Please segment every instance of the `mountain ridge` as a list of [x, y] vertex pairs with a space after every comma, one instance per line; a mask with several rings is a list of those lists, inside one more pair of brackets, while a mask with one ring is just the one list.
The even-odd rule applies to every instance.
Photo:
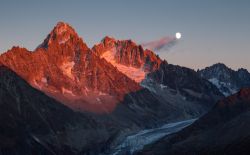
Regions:
[[[85, 109], [97, 112], [109, 112], [113, 110], [118, 102], [122, 100], [125, 94], [139, 90], [141, 87], [135, 82], [120, 72], [114, 67], [103, 59], [100, 58], [93, 53], [82, 40], [68, 24], [64, 24], [59, 22], [50, 33], [42, 44], [33, 52], [27, 50], [27, 49], [15, 47], [0, 56], [0, 60], [4, 65], [12, 69], [19, 75], [28, 81], [32, 86], [45, 92], [49, 95], [64, 103], [72, 108], [81, 110]], [[64, 35], [69, 36], [69, 40], [62, 44], [60, 44], [60, 40]], [[69, 32], [63, 30], [66, 28]], [[78, 104], [82, 102], [86, 104]], [[103, 104], [103, 108], [99, 107]], [[94, 104], [98, 102], [101, 104]]]
[[101, 43], [97, 44], [92, 47], [93, 53], [94, 51], [97, 55], [111, 63], [113, 66], [117, 67], [117, 69], [129, 77], [137, 82], [141, 82], [145, 77], [148, 72], [151, 72], [159, 68], [160, 65], [162, 61], [158, 56], [151, 51], [147, 49], [144, 50], [142, 46], [137, 44], [131, 40], [117, 40], [111, 37], [107, 36], [102, 39]]
[[[142, 89], [147, 89], [151, 90], [151, 83], [148, 86], [144, 85], [148, 77], [155, 73], [153, 87], [161, 93], [160, 97], [165, 103], [169, 102], [169, 96], [174, 102], [178, 97], [179, 93], [173, 94], [173, 90], [164, 90], [158, 87], [164, 86], [164, 83], [160, 83], [155, 77], [159, 75], [166, 77], [172, 75], [169, 82], [175, 82], [173, 74], [178, 77], [180, 72], [185, 72], [188, 76], [189, 69], [185, 69], [177, 66], [172, 71], [168, 72], [171, 67], [166, 60], [162, 60], [150, 50], [144, 49], [131, 40], [117, 40], [107, 36], [102, 39], [101, 43], [96, 44], [91, 50], [77, 34], [75, 30], [67, 23], [59, 22], [52, 30], [41, 45], [34, 51], [29, 51], [24, 48], [15, 47], [0, 56], [0, 61], [30, 83], [34, 87], [44, 92], [48, 95], [54, 98], [75, 110], [84, 111], [89, 111], [99, 113], [110, 113], [116, 108], [117, 104], [122, 103], [125, 96], [131, 93], [142, 92], [147, 93]], [[198, 101], [201, 106], [202, 112], [198, 112], [197, 114], [203, 113], [201, 99], [216, 100], [220, 95], [216, 94], [206, 97], [204, 92], [195, 91], [188, 88], [181, 88], [184, 86], [179, 83], [177, 92], [181, 90], [181, 98], [185, 99], [189, 98], [187, 106], [194, 103], [190, 103]], [[204, 87], [208, 93], [212, 87], [206, 88], [199, 82], [199, 86]], [[188, 113], [192, 114], [194, 109], [192, 107]], [[158, 97], [157, 92], [149, 91]], [[193, 74], [195, 78], [200, 80], [200, 78]], [[166, 66], [167, 70], [161, 66]], [[180, 108], [181, 112], [184, 109]], [[161, 73], [166, 71], [163, 75]], [[185, 81], [189, 79], [186, 77]]]
[[234, 70], [226, 66], [225, 64], [221, 63], [217, 63], [213, 65], [201, 70], [197, 70], [201, 77], [202, 77], [208, 80], [216, 86], [224, 95], [228, 96], [235, 93], [241, 89], [241, 88], [248, 87], [250, 86], [250, 73], [245, 69], [241, 68], [237, 70]]

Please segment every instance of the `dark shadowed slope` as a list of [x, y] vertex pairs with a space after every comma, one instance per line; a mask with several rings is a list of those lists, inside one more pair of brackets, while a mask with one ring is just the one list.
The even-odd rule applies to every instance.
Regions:
[[97, 124], [94, 120], [85, 115], [74, 112], [70, 109], [28, 85], [25, 81], [20, 78], [13, 72], [1, 65], [0, 68], [0, 154], [14, 155], [31, 155], [38, 154], [36, 155], [49, 154], [75, 154], [81, 152], [86, 152], [91, 149], [97, 151], [102, 148], [102, 144], [108, 139], [108, 133], [101, 124]]
[[153, 72], [148, 74], [145, 80], [142, 81], [141, 86], [148, 88], [152, 92], [156, 94], [161, 100], [165, 100], [171, 103], [175, 108], [179, 109], [179, 111], [184, 113], [187, 117], [185, 118], [190, 118], [190, 116], [195, 116], [197, 117], [205, 113], [212, 107], [213, 107], [217, 100], [223, 97], [223, 95], [215, 86], [205, 79], [201, 78], [198, 73], [193, 70], [188, 68], [175, 65], [169, 64], [164, 61], [161, 64], [159, 68]]
[[175, 134], [165, 138], [161, 140], [155, 144], [146, 148], [142, 154], [153, 154], [158, 155], [163, 154], [174, 155], [183, 154], [187, 155], [200, 154], [204, 155], [217, 154], [225, 154], [230, 155], [241, 154], [249, 154], [250, 152], [250, 97], [250, 88], [246, 88], [241, 90], [236, 94], [233, 95], [218, 102], [214, 108], [209, 112], [192, 125], [181, 131]]

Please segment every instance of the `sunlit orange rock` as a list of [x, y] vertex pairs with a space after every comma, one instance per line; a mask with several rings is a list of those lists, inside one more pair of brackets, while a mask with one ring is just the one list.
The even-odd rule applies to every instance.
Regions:
[[15, 47], [0, 56], [0, 62], [14, 71], [27, 81], [34, 87], [57, 99], [66, 105], [76, 110], [87, 111], [102, 113], [111, 112], [119, 102], [123, 100], [124, 95], [141, 89], [140, 85], [129, 78], [118, 70], [104, 59], [101, 58], [90, 49], [87, 46], [70, 25], [62, 22], [59, 22], [54, 28], [41, 45], [40, 45], [33, 51], [29, 51], [25, 48]]
[[102, 58], [103, 58], [109, 62], [116, 67], [120, 71], [129, 77], [137, 82], [141, 82], [145, 77], [148, 72], [151, 72], [159, 68], [162, 61], [159, 57], [149, 50], [148, 49], [144, 50], [142, 46], [137, 44], [130, 40], [116, 40], [113, 38], [107, 36], [103, 39], [101, 43], [97, 44], [92, 48], [95, 53]]

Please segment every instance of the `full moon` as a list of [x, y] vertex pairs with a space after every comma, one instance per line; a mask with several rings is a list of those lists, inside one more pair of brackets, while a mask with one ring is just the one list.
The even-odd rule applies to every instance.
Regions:
[[180, 39], [181, 38], [181, 34], [182, 33], [178, 32], [175, 34], [176, 38], [176, 39]]

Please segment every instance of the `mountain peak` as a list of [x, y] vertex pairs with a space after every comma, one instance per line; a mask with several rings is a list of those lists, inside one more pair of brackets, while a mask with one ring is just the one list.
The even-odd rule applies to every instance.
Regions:
[[67, 23], [63, 22], [58, 22], [54, 28], [53, 31], [57, 34], [59, 35], [65, 32], [75, 34], [77, 35], [75, 32], [74, 28]]
[[114, 66], [118, 68], [118, 70], [129, 77], [137, 82], [141, 82], [145, 77], [147, 73], [155, 70], [158, 69], [162, 61], [156, 54], [149, 50], [144, 50], [142, 46], [137, 44], [131, 40], [117, 40], [111, 37], [107, 36], [102, 39], [101, 43], [95, 45], [92, 49], [94, 53], [102, 58], [103, 58]]
[[219, 63], [221, 62], [217, 63], [211, 66], [214, 67], [218, 67], [229, 68], [223, 63]]
[[242, 73], [246, 73], [249, 74], [248, 70], [244, 68], [240, 68], [236, 71]]
[[112, 37], [108, 36], [106, 36], [100, 41], [104, 44], [105, 44], [109, 42], [116, 42], [116, 39]]
[[50, 45], [55, 43], [60, 45], [63, 44], [72, 44], [79, 41], [83, 42], [81, 38], [78, 35], [74, 29], [70, 24], [63, 22], [58, 22], [51, 32], [48, 35], [42, 44], [37, 47], [40, 48], [48, 48]]
[[104, 46], [107, 45], [111, 43], [112, 44], [117, 43], [117, 44], [121, 43], [127, 46], [140, 46], [141, 49], [143, 47], [141, 45], [137, 45], [134, 41], [130, 39], [124, 40], [118, 40], [114, 38], [109, 36], [105, 36], [101, 41], [102, 44], [103, 42]]
[[247, 70], [242, 68], [237, 71], [234, 70], [228, 67], [225, 64], [221, 63], [217, 63], [215, 64], [199, 71], [198, 72], [201, 76], [202, 77], [208, 80], [214, 84], [225, 96], [228, 96], [237, 92], [241, 88], [249, 87], [250, 85], [250, 74]]
[[227, 73], [228, 75], [231, 71], [232, 72], [234, 71], [223, 63], [215, 63], [217, 64], [213, 64], [212, 66], [207, 67], [204, 69], [202, 70], [209, 70], [213, 72], [215, 72], [219, 75], [223, 76], [227, 76]]

